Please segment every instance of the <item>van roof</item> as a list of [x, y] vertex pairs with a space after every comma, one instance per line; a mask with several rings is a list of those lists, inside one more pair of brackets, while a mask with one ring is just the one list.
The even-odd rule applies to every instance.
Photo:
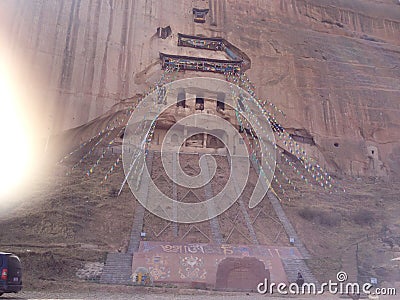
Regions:
[[0, 255], [12, 255], [12, 253], [5, 252], [1, 252], [0, 250]]

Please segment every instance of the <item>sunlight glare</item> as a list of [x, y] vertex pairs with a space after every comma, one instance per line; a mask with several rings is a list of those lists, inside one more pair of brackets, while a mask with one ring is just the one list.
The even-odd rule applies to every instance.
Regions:
[[0, 128], [1, 132], [0, 159], [0, 203], [7, 201], [6, 196], [10, 196], [18, 192], [18, 188], [27, 178], [29, 168], [30, 170], [32, 159], [32, 137], [28, 131], [27, 121], [24, 118], [21, 105], [16, 86], [12, 79], [11, 70], [4, 61], [0, 61]]

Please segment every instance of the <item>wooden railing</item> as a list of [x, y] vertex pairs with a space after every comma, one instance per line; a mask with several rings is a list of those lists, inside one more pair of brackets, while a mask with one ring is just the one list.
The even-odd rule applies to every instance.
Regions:
[[162, 62], [162, 69], [171, 68], [182, 70], [189, 70], [209, 72], [222, 73], [232, 72], [234, 73], [241, 72], [242, 66], [242, 61], [235, 61], [212, 59], [195, 57], [174, 55], [160, 53], [160, 58]]
[[227, 54], [230, 59], [234, 61], [242, 61], [241, 67], [241, 71], [247, 71], [251, 66], [251, 61], [249, 57], [245, 53], [235, 46], [223, 38], [218, 37], [214, 38], [210, 38], [204, 37], [194, 36], [178, 33], [178, 46], [188, 47], [202, 49], [206, 50], [223, 51]]
[[160, 58], [162, 62], [162, 69], [173, 68], [180, 70], [188, 70], [209, 72], [222, 73], [232, 72], [235, 73], [243, 72], [250, 68], [251, 64], [250, 58], [246, 54], [223, 38], [211, 38], [185, 35], [178, 32], [178, 46], [225, 52], [231, 60], [225, 60], [205, 58], [187, 56], [183, 56], [160, 53]]

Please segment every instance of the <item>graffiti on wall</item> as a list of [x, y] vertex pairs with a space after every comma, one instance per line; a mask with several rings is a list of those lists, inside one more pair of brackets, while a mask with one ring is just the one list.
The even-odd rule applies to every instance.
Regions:
[[241, 251], [234, 251], [240, 249], [235, 248], [231, 245], [224, 244], [220, 245], [200, 244], [175, 245], [167, 244], [165, 245], [160, 245], [163, 251], [164, 252], [168, 253], [191, 254], [216, 254], [231, 255], [236, 253], [234, 252], [243, 252]]
[[241, 257], [260, 256], [270, 258], [277, 256], [281, 258], [301, 258], [301, 255], [298, 250], [292, 247], [287, 247], [271, 248], [259, 245], [254, 245], [250, 246], [246, 245], [220, 244], [194, 243], [175, 243], [171, 242], [169, 243], [150, 241], [142, 241], [139, 252], [152, 253], [155, 255], [163, 256], [163, 254], [177, 254], [201, 256], [206, 255], [231, 256]]
[[165, 257], [159, 256], [154, 256], [150, 258], [146, 258], [146, 262], [149, 269], [149, 273], [150, 273], [152, 279], [157, 281], [166, 279], [170, 277], [170, 269], [166, 260]]
[[206, 278], [207, 272], [204, 266], [204, 262], [203, 259], [195, 256], [186, 256], [184, 257], [180, 257], [180, 261], [179, 274], [181, 279], [200, 280], [205, 280]]

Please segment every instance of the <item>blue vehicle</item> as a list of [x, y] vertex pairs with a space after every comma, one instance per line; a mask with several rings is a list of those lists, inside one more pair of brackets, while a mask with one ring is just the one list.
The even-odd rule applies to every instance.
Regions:
[[17, 256], [11, 253], [0, 252], [0, 297], [4, 293], [16, 293], [22, 290], [22, 268], [20, 260]]

